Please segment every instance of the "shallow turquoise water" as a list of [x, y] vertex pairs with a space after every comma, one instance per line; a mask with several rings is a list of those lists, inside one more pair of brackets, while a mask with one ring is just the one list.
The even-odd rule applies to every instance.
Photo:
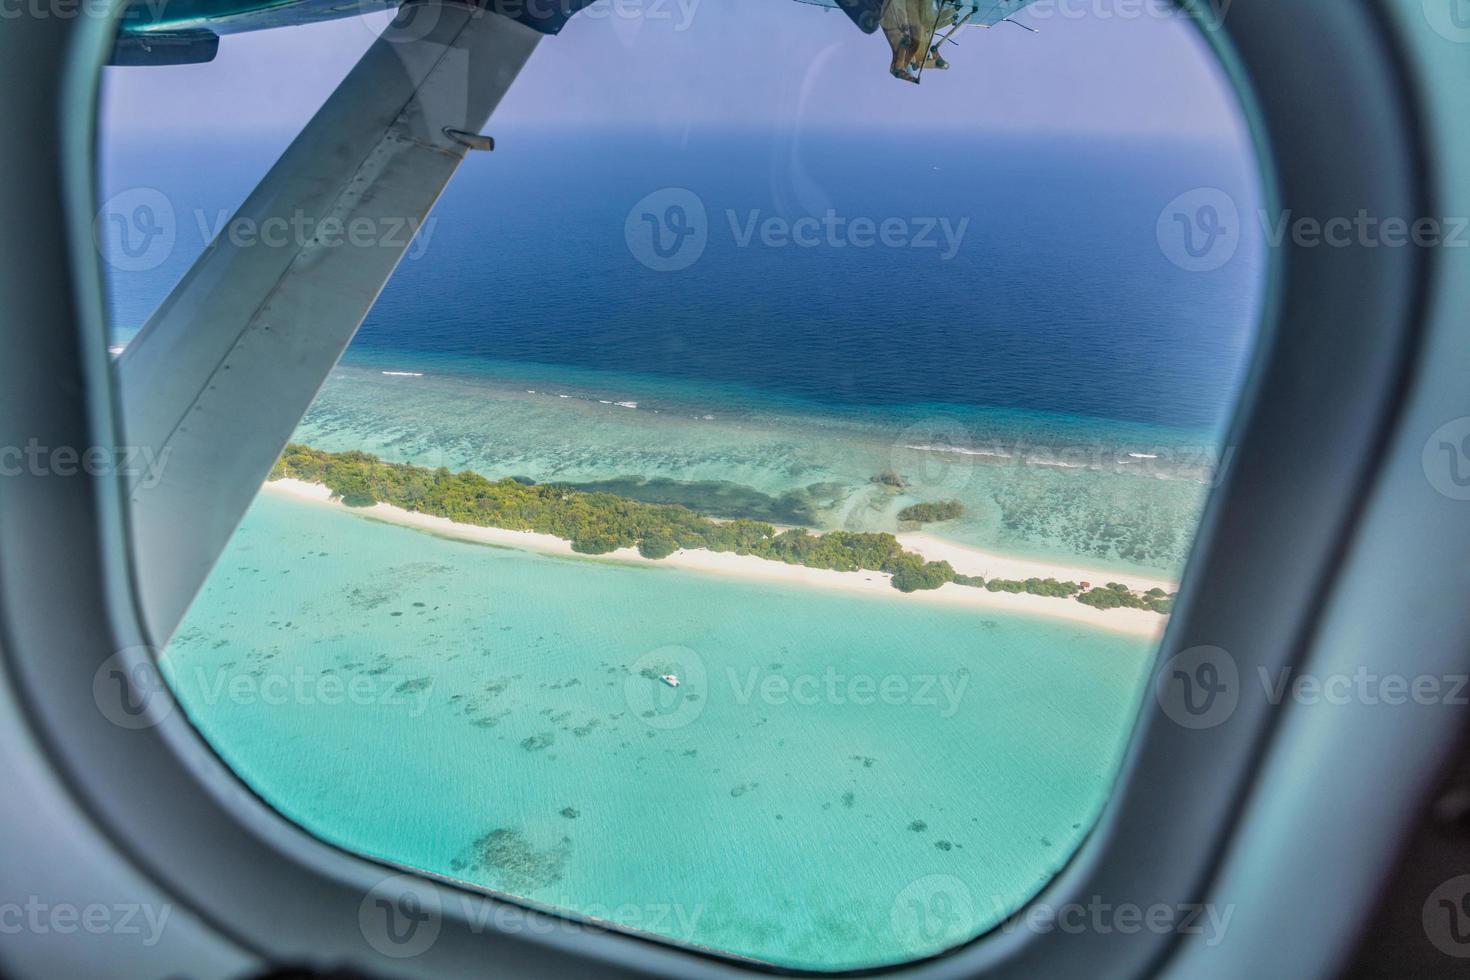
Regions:
[[[1057, 872], [1089, 828], [1111, 785], [1150, 662], [1151, 643], [1040, 620], [852, 598], [823, 591], [740, 583], [673, 569], [550, 557], [468, 544], [268, 495], [255, 504], [163, 660], [183, 707], [228, 763], [273, 805], [321, 837], [346, 848], [675, 939], [795, 967], [845, 968], [901, 961], [949, 947], [992, 926]], [[923, 914], [939, 894], [947, 915], [936, 925]], [[677, 693], [653, 678], [670, 670], [684, 679]]]

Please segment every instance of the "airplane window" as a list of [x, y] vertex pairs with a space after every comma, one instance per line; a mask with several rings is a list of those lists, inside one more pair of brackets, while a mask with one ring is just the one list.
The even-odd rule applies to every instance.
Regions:
[[[241, 780], [288, 818], [334, 846], [519, 902], [763, 965], [825, 971], [879, 967], [934, 955], [1004, 924], [1066, 864], [1089, 833], [1114, 784], [1208, 492], [1231, 458], [1223, 436], [1254, 340], [1265, 272], [1257, 165], [1238, 104], [1196, 21], [1166, 5], [890, 2], [870, 35], [833, 3], [595, 3], [538, 45], [488, 124], [495, 151], [471, 153], [426, 220], [405, 213], [368, 231], [404, 237], [401, 261], [159, 657], [179, 707]], [[250, 250], [266, 233], [229, 217], [386, 21], [380, 15], [223, 37], [214, 63], [107, 69], [100, 224], [120, 374], [155, 310], [208, 247]], [[329, 316], [336, 296], [324, 282], [311, 315]]]

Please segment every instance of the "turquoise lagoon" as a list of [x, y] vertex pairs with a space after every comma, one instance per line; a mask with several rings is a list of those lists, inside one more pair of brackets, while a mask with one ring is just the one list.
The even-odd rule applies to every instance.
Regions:
[[[673, 940], [796, 968], [837, 969], [896, 962], [940, 951], [993, 927], [1063, 867], [1107, 799], [1153, 655], [1150, 642], [1036, 619], [732, 581], [671, 568], [539, 555], [457, 541], [266, 493], [254, 505], [162, 661], [183, 708], [228, 764], [271, 804], [314, 834], [350, 850]], [[923, 915], [939, 894], [947, 914], [938, 926]], [[672, 669], [685, 680], [677, 692], [654, 679]]]

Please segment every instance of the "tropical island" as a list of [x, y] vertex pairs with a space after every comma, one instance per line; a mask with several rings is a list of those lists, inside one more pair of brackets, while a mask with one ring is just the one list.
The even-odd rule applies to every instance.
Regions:
[[[333, 499], [356, 509], [381, 504], [466, 525], [547, 535], [569, 542], [574, 553], [603, 556], [630, 547], [645, 559], [662, 560], [683, 549], [730, 553], [815, 569], [843, 572], [871, 571], [889, 575], [892, 587], [904, 593], [933, 590], [950, 583], [989, 591], [1073, 600], [1099, 610], [1130, 608], [1168, 614], [1174, 597], [1159, 587], [1140, 593], [1116, 581], [1094, 589], [1088, 583], [1047, 578], [1005, 579], [959, 574], [948, 561], [931, 561], [905, 548], [892, 533], [840, 531], [813, 533], [804, 528], [778, 529], [769, 523], [743, 518], [716, 521], [681, 505], [647, 503], [600, 491], [581, 491], [562, 484], [540, 484], [510, 477], [494, 480], [477, 473], [388, 462], [359, 450], [335, 453], [291, 443], [272, 469], [268, 481], [288, 479], [326, 487]], [[950, 502], [931, 505], [948, 514]]]

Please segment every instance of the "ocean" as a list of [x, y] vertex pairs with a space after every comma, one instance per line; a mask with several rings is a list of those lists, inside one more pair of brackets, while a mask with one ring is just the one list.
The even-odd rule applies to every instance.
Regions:
[[[1262, 253], [1250, 239], [1224, 268], [1202, 275], [1172, 265], [1154, 235], [1161, 208], [1183, 191], [1210, 186], [1255, 201], [1253, 178], [1239, 149], [1203, 145], [932, 132], [875, 139], [837, 132], [555, 133], [521, 129], [463, 168], [297, 432], [297, 441], [428, 465], [570, 484], [816, 529], [893, 530], [908, 503], [958, 498], [965, 516], [925, 530], [987, 551], [1177, 577], [1206, 493], [1230, 454], [1221, 437], [1247, 364], [1262, 290]], [[797, 968], [858, 968], [930, 955], [993, 927], [1063, 866], [1104, 803], [1141, 698], [1153, 648], [1144, 641], [1018, 615], [923, 607], [468, 544], [268, 495], [255, 504], [167, 652], [165, 668], [186, 711], [224, 758], [262, 796], [321, 838], [363, 854], [682, 942]], [[180, 222], [179, 246], [156, 271], [110, 276], [115, 343], [125, 343], [204, 244], [196, 229], [239, 200], [270, 155], [222, 152], [218, 168], [158, 167], [159, 147], [122, 148], [108, 158], [107, 187], [166, 186]], [[646, 223], [672, 235], [693, 214], [698, 254], [681, 270], [639, 236]], [[363, 696], [326, 704], [323, 687], [357, 679]], [[671, 695], [655, 678], [673, 668], [698, 681]], [[288, 699], [226, 695], [234, 678], [247, 690], [295, 690]], [[855, 232], [865, 222], [892, 230], [885, 243]], [[938, 928], [927, 911], [940, 897], [950, 914]], [[856, 696], [887, 681], [897, 697]]]

